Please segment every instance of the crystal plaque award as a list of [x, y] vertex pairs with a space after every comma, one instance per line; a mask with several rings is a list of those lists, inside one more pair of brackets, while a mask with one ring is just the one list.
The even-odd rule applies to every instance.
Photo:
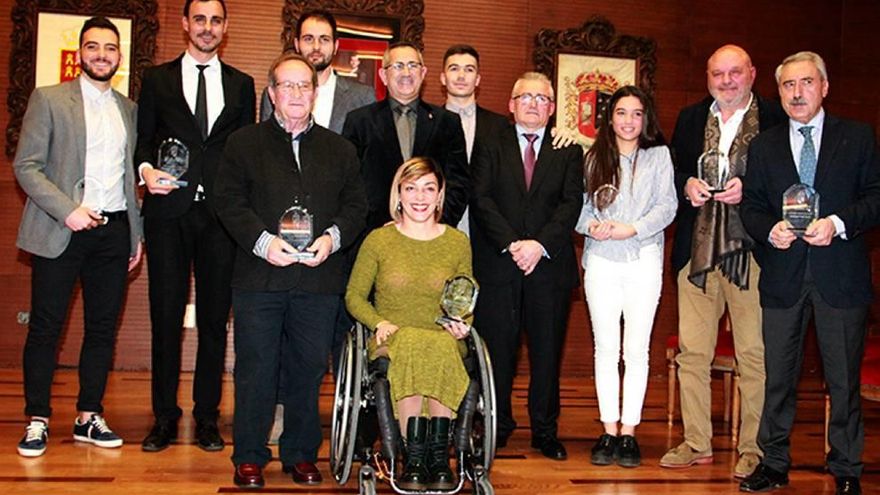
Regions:
[[442, 325], [454, 321], [462, 321], [472, 313], [475, 307], [479, 290], [475, 280], [470, 276], [463, 274], [459, 274], [454, 276], [446, 281], [444, 287], [441, 297], [440, 306], [444, 314], [435, 320], [438, 325]]
[[[97, 213], [101, 213], [105, 209], [106, 197], [106, 190], [102, 181], [92, 176], [86, 176], [76, 182], [74, 186], [74, 201], [80, 205], [89, 209]], [[109, 220], [106, 216], [102, 216], [99, 222], [102, 225], [106, 225]]]
[[602, 222], [614, 221], [618, 220], [619, 214], [619, 206], [616, 200], [619, 194], [619, 190], [613, 184], [604, 184], [595, 191], [592, 196], [592, 202], [594, 211], [594, 215], [597, 221]]
[[725, 186], [728, 180], [729, 164], [728, 157], [723, 153], [714, 148], [702, 154], [698, 159], [698, 178], [707, 184], [711, 194], [719, 193], [725, 190]]
[[798, 237], [804, 237], [806, 230], [811, 223], [819, 218], [819, 203], [820, 195], [814, 188], [802, 183], [792, 185], [783, 193], [783, 202], [782, 206], [783, 218], [787, 224], [789, 229]]
[[279, 221], [278, 232], [278, 236], [297, 251], [288, 254], [299, 260], [314, 258], [315, 253], [304, 251], [312, 243], [314, 234], [313, 228], [313, 217], [306, 208], [301, 205], [297, 199], [294, 204], [284, 212]]
[[188, 181], [178, 179], [188, 171], [189, 157], [189, 151], [186, 145], [174, 138], [168, 138], [161, 143], [158, 152], [158, 157], [159, 169], [173, 176], [174, 180], [163, 178], [157, 180], [161, 185], [174, 185], [180, 187], [187, 187]]

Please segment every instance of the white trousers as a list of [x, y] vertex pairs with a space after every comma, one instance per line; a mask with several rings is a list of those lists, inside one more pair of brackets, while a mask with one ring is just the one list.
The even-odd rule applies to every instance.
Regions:
[[[663, 264], [663, 252], [660, 246], [653, 245], [641, 248], [638, 261], [616, 262], [587, 253], [584, 284], [594, 337], [595, 382], [601, 419], [603, 423], [620, 422], [625, 425], [634, 426], [639, 424], [646, 390], [649, 368], [649, 348], [654, 318], [661, 291]], [[623, 356], [625, 367], [623, 383], [623, 399], [622, 412], [620, 406], [620, 387], [619, 364], [621, 352], [621, 313], [623, 317]]]

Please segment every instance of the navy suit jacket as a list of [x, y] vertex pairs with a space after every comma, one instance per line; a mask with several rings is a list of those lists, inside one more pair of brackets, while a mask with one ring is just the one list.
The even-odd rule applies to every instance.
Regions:
[[532, 239], [540, 242], [550, 256], [541, 259], [529, 278], [550, 287], [571, 288], [578, 284], [578, 274], [572, 236], [583, 202], [583, 158], [580, 146], [553, 149], [549, 129], [543, 139], [530, 188], [526, 190], [522, 156], [518, 143], [515, 126], [510, 124], [493, 138], [482, 142], [472, 160], [473, 189], [470, 213], [474, 274], [481, 283], [500, 284], [508, 283], [523, 275], [505, 249], [515, 240]]
[[799, 298], [807, 264], [819, 293], [826, 302], [835, 307], [848, 308], [870, 304], [872, 297], [871, 273], [867, 246], [863, 233], [880, 222], [880, 164], [873, 131], [868, 125], [841, 119], [826, 114], [819, 153], [814, 187], [820, 195], [820, 218], [835, 214], [844, 222], [847, 240], [836, 236], [828, 247], [814, 247], [798, 239], [785, 251], [770, 246], [769, 234], [774, 225], [782, 219], [782, 197], [785, 190], [800, 181], [791, 149], [787, 122], [758, 135], [750, 144], [748, 169], [744, 182], [744, 194], [741, 211], [745, 226], [757, 243], [755, 254], [761, 268], [759, 287], [762, 307], [787, 308], [793, 306]]
[[[361, 169], [369, 201], [368, 230], [381, 226], [391, 219], [389, 209], [390, 188], [394, 174], [403, 161], [390, 104], [387, 99], [357, 109], [349, 113], [344, 124], [342, 135], [355, 145], [361, 164]], [[469, 193], [469, 178], [465, 140], [459, 115], [420, 100], [418, 105], [416, 127], [412, 157], [425, 156], [434, 159], [442, 169], [446, 180], [445, 200], [442, 221], [449, 225], [457, 225], [468, 203]]]

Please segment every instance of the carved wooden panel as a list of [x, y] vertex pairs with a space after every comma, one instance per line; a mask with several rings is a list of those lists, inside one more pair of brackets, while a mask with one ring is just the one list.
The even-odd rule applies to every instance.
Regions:
[[135, 100], [140, 88], [140, 76], [144, 68], [152, 65], [156, 46], [155, 42], [158, 25], [156, 0], [17, 0], [11, 15], [14, 28], [11, 37], [9, 76], [9, 87], [7, 101], [9, 116], [6, 132], [6, 153], [10, 158], [14, 155], [19, 137], [22, 120], [30, 94], [34, 88], [37, 21], [39, 12], [50, 12], [83, 15], [100, 15], [132, 19], [132, 48], [129, 96]]
[[655, 86], [654, 75], [656, 67], [656, 42], [649, 38], [618, 34], [611, 22], [601, 16], [593, 16], [580, 27], [563, 30], [542, 29], [536, 33], [532, 58], [536, 71], [546, 74], [551, 80], [555, 80], [556, 56], [559, 52], [623, 57], [636, 59], [638, 67], [638, 86], [653, 96]]
[[281, 37], [285, 51], [293, 49], [294, 31], [297, 19], [304, 11], [318, 9], [327, 10], [334, 14], [344, 14], [349, 17], [357, 16], [392, 19], [399, 21], [400, 31], [399, 40], [411, 43], [424, 50], [423, 35], [425, 24], [423, 15], [424, 7], [424, 0], [285, 0], [282, 12], [283, 29]]

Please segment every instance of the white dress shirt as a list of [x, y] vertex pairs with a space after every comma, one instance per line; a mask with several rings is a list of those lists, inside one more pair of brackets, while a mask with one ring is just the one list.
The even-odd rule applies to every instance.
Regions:
[[123, 179], [125, 170], [125, 161], [127, 134], [124, 122], [112, 89], [102, 92], [84, 77], [80, 77], [80, 84], [83, 98], [86, 133], [85, 174], [82, 185], [84, 189], [81, 204], [86, 206], [97, 212], [104, 211], [108, 212], [125, 211], [127, 206], [124, 191]]
[[209, 65], [204, 71], [205, 76], [208, 125], [208, 135], [225, 106], [225, 99], [223, 90], [220, 58], [216, 55], [203, 64], [199, 62], [187, 51], [183, 56], [181, 66], [183, 92], [191, 113], [195, 114], [197, 98], [199, 69], [195, 65]]
[[331, 69], [330, 76], [326, 83], [318, 87], [314, 106], [312, 114], [316, 123], [322, 127], [329, 128], [333, 105], [337, 79], [335, 74]]
[[751, 106], [754, 97], [752, 93], [746, 106], [735, 111], [731, 117], [725, 122], [722, 117], [722, 113], [716, 99], [710, 107], [711, 114], [716, 118], [719, 126], [720, 134], [718, 149], [723, 155], [720, 164], [723, 170], [729, 171], [729, 153], [733, 142], [738, 132], [745, 114]]

